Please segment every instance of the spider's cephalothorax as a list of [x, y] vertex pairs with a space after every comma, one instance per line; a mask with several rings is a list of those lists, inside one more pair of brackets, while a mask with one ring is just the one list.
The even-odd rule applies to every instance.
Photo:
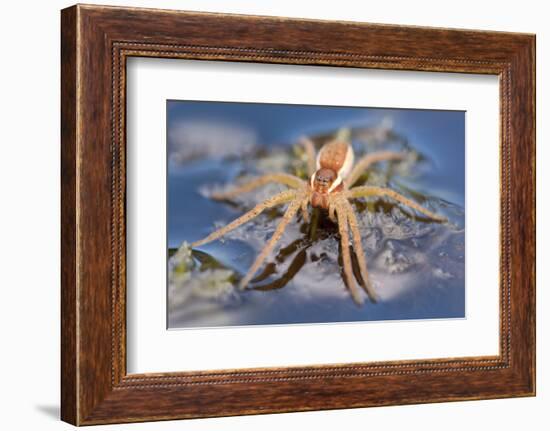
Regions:
[[360, 275], [358, 282], [372, 299], [376, 299], [376, 293], [369, 280], [365, 255], [361, 242], [361, 236], [355, 212], [349, 200], [365, 197], [387, 197], [407, 206], [436, 221], [444, 222], [446, 219], [435, 214], [413, 201], [388, 188], [369, 186], [352, 187], [370, 165], [377, 162], [403, 159], [404, 154], [386, 151], [370, 154], [363, 157], [354, 165], [354, 155], [350, 143], [343, 136], [349, 137], [349, 133], [339, 133], [338, 138], [324, 145], [315, 159], [314, 144], [306, 138], [301, 141], [306, 153], [309, 178], [307, 182], [293, 175], [285, 173], [275, 173], [265, 175], [243, 184], [228, 192], [212, 195], [216, 199], [228, 199], [269, 183], [285, 184], [289, 189], [272, 196], [229, 224], [212, 233], [205, 238], [193, 243], [194, 247], [216, 240], [230, 231], [247, 222], [269, 208], [286, 203], [288, 206], [283, 217], [272, 236], [264, 247], [247, 273], [240, 282], [240, 287], [245, 288], [271, 252], [287, 226], [301, 210], [304, 221], [309, 222], [308, 205], [328, 210], [329, 217], [338, 224], [342, 251], [343, 270], [345, 281], [355, 302], [360, 304], [364, 301], [356, 285], [351, 263], [350, 246], [350, 235], [352, 240], [358, 263]]

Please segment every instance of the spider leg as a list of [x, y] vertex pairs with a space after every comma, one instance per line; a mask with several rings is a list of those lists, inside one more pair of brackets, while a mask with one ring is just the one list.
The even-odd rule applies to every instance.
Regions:
[[300, 138], [300, 143], [304, 148], [306, 155], [308, 175], [309, 177], [315, 173], [316, 169], [316, 163], [315, 150], [313, 142], [309, 139], [305, 137]]
[[363, 302], [363, 301], [356, 286], [351, 262], [351, 257], [349, 245], [349, 236], [347, 212], [345, 207], [341, 201], [338, 198], [334, 203], [336, 210], [339, 231], [341, 239], [342, 257], [344, 275], [352, 297], [355, 302], [360, 306]]
[[336, 210], [336, 204], [329, 201], [329, 205], [328, 214], [329, 218], [333, 223], [337, 223], [337, 219], [335, 214]]
[[363, 283], [362, 284], [366, 292], [373, 301], [377, 301], [377, 295], [369, 279], [366, 261], [366, 257], [362, 246], [361, 237], [355, 212], [353, 208], [347, 200], [345, 203], [347, 211], [347, 215], [351, 231], [354, 244], [353, 245], [357, 258]]
[[305, 184], [305, 182], [296, 176], [284, 173], [274, 173], [272, 174], [267, 174], [251, 180], [226, 192], [212, 193], [211, 197], [218, 200], [229, 199], [237, 195], [248, 192], [269, 183], [277, 183], [285, 185], [293, 189], [302, 188]]
[[402, 160], [405, 158], [405, 154], [395, 152], [387, 151], [378, 152], [364, 156], [356, 163], [353, 169], [345, 180], [348, 187], [351, 187], [370, 166], [371, 164], [383, 161], [396, 160]]
[[381, 187], [367, 186], [361, 186], [350, 189], [347, 194], [350, 199], [362, 197], [375, 196], [386, 196], [417, 211], [434, 220], [435, 221], [444, 222], [448, 220], [444, 217], [440, 216], [428, 210], [417, 203], [390, 189]]
[[191, 247], [196, 247], [215, 240], [254, 218], [263, 212], [264, 210], [292, 200], [296, 198], [296, 191], [292, 190], [286, 190], [272, 197], [257, 205], [252, 209], [232, 222], [212, 233], [206, 237], [191, 244]]
[[284, 231], [301, 206], [302, 202], [305, 198], [303, 195], [299, 195], [291, 201], [284, 215], [278, 225], [275, 231], [265, 246], [257, 257], [254, 263], [238, 286], [242, 289], [246, 288], [246, 287], [252, 278], [274, 247], [276, 243], [281, 237]]
[[301, 203], [301, 211], [303, 219], [306, 223], [309, 223], [310, 219], [308, 209], [308, 203], [309, 199], [308, 198], [304, 198]]

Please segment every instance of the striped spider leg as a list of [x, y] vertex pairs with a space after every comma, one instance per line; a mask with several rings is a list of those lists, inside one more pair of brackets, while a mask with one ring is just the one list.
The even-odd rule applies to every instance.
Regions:
[[307, 203], [309, 199], [309, 191], [305, 182], [297, 177], [287, 174], [268, 174], [246, 183], [226, 193], [218, 193], [214, 195], [216, 199], [227, 199], [252, 190], [268, 183], [279, 183], [291, 187], [291, 189], [279, 193], [256, 205], [254, 208], [232, 222], [212, 233], [206, 237], [191, 244], [191, 247], [196, 247], [220, 238], [229, 232], [246, 223], [261, 214], [265, 210], [288, 202], [288, 206], [273, 235], [257, 257], [254, 263], [240, 283], [239, 288], [244, 289], [282, 236], [286, 228], [300, 208], [307, 213]]

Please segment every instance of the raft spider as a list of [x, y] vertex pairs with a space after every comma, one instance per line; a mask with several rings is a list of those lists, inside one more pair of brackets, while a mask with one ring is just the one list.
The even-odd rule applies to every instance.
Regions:
[[344, 277], [353, 299], [359, 305], [363, 303], [363, 298], [356, 285], [352, 267], [350, 251], [350, 232], [359, 267], [359, 283], [373, 301], [377, 296], [368, 275], [365, 253], [362, 246], [357, 217], [349, 201], [356, 198], [377, 196], [390, 198], [419, 212], [436, 221], [444, 222], [446, 219], [424, 208], [417, 203], [388, 188], [372, 186], [362, 186], [352, 187], [372, 164], [383, 161], [401, 160], [405, 157], [403, 153], [385, 151], [369, 154], [363, 157], [353, 166], [354, 154], [349, 139], [349, 132], [345, 131], [323, 146], [316, 157], [313, 142], [303, 137], [300, 142], [306, 153], [309, 181], [305, 181], [298, 177], [287, 173], [274, 173], [263, 175], [224, 193], [213, 193], [212, 197], [219, 200], [228, 199], [270, 183], [282, 184], [290, 188], [269, 198], [227, 225], [217, 230], [206, 237], [191, 244], [193, 248], [215, 240], [256, 217], [269, 208], [288, 203], [288, 207], [270, 239], [262, 250], [245, 276], [240, 282], [239, 287], [244, 290], [270, 253], [288, 225], [300, 210], [305, 222], [309, 223], [308, 205], [327, 210], [330, 219], [338, 225], [341, 244]]

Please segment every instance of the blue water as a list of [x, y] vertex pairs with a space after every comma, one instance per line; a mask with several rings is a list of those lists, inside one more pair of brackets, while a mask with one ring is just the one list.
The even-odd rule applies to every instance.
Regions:
[[[186, 292], [187, 284], [169, 290], [169, 327], [190, 327], [438, 318], [459, 318], [465, 316], [464, 250], [465, 154], [465, 116], [463, 111], [446, 111], [235, 103], [167, 101], [168, 187], [168, 247], [173, 249], [204, 237], [220, 226], [229, 222], [279, 189], [273, 187], [251, 193], [234, 203], [214, 201], [208, 197], [208, 191], [218, 187], [226, 187], [241, 178], [281, 170], [294, 173], [296, 155], [292, 149], [301, 135], [311, 136], [320, 147], [324, 138], [335, 134], [342, 127], [351, 128], [356, 159], [367, 152], [389, 149], [412, 152], [418, 156], [416, 161], [403, 168], [383, 164], [372, 169], [365, 183], [387, 186], [448, 217], [449, 223], [434, 223], [414, 217], [414, 213], [384, 200], [356, 204], [370, 275], [381, 297], [376, 303], [367, 300], [361, 307], [353, 302], [340, 274], [337, 228], [321, 219], [319, 239], [312, 241], [307, 238], [308, 226], [298, 217], [264, 266], [269, 269], [267, 276], [245, 291], [226, 289], [219, 295]], [[236, 279], [243, 276], [274, 229], [280, 213], [258, 217], [229, 235], [225, 241], [216, 241], [200, 247], [194, 255], [197, 270], [190, 275], [198, 276], [205, 255], [215, 265], [234, 271]]]

